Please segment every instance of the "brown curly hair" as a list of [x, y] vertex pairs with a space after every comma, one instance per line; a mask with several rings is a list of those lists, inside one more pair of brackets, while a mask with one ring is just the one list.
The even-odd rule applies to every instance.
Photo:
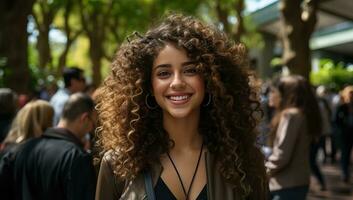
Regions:
[[145, 103], [145, 98], [151, 90], [151, 73], [153, 61], [167, 43], [171, 43], [186, 50], [188, 56], [197, 62], [197, 67], [204, 78], [207, 92], [211, 94], [212, 98], [211, 105], [201, 108], [199, 130], [209, 151], [215, 155], [222, 176], [235, 187], [239, 187], [244, 197], [252, 193], [265, 194], [267, 184], [262, 154], [255, 146], [256, 133], [255, 128], [257, 124], [256, 114], [260, 112], [259, 104], [254, 91], [249, 85], [249, 75], [247, 71], [246, 50], [243, 45], [231, 42], [224, 33], [211, 26], [206, 25], [196, 19], [177, 14], [171, 14], [160, 25], [153, 28], [144, 35], [136, 34], [133, 39], [128, 38], [128, 42], [121, 46], [112, 64], [112, 70], [109, 76], [105, 80], [98, 97], [98, 108], [101, 127], [98, 132], [99, 143], [104, 152], [112, 150], [115, 166], [115, 173], [119, 178], [132, 179], [143, 169], [149, 166], [150, 161], [159, 159], [161, 154], [166, 153], [169, 149], [171, 144], [167, 133], [163, 130], [162, 121], [162, 111], [159, 107], [150, 111]]

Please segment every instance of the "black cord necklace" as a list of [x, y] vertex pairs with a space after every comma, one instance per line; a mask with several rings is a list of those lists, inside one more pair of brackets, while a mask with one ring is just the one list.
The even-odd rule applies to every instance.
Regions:
[[178, 178], [183, 190], [184, 194], [186, 198], [186, 200], [190, 199], [189, 198], [189, 194], [193, 184], [196, 174], [198, 170], [199, 164], [201, 159], [203, 146], [203, 142], [202, 144], [199, 155], [196, 167], [195, 168], [191, 182], [187, 191], [186, 190], [180, 175], [178, 170], [173, 160], [169, 154], [169, 152], [167, 152], [168, 157], [172, 164], [177, 174]]

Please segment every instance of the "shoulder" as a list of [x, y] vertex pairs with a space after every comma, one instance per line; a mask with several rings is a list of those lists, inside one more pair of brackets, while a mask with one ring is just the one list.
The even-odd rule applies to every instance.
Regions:
[[112, 150], [105, 153], [101, 161], [98, 177], [97, 181], [96, 198], [97, 199], [116, 199], [120, 198], [120, 197], [123, 192], [123, 191], [126, 186], [126, 181], [118, 178], [115, 174], [114, 171], [114, 164], [113, 166], [114, 158], [114, 153]]
[[300, 109], [296, 108], [287, 108], [282, 111], [282, 118], [289, 119], [302, 119], [304, 118], [304, 114]]
[[300, 109], [296, 108], [289, 108], [282, 111], [280, 117], [279, 125], [278, 129], [279, 129], [290, 126], [294, 128], [295, 127], [297, 128], [302, 127], [305, 121], [305, 116], [303, 112]]
[[91, 159], [91, 158], [90, 154], [85, 151], [82, 147], [75, 143], [71, 141], [59, 138], [41, 137], [37, 148], [35, 149], [41, 154], [49, 156], [53, 156], [58, 158], [67, 159], [73, 160], [81, 158], [84, 159]]
[[292, 108], [288, 108], [283, 110], [282, 112], [284, 115], [288, 115], [295, 116], [302, 115], [302, 111], [298, 108], [294, 108], [294, 107]]
[[53, 96], [50, 101], [51, 103], [60, 102], [64, 100], [69, 98], [70, 94], [64, 89], [59, 89]]
[[114, 169], [113, 171], [114, 155], [113, 149], [109, 151], [105, 152], [101, 161], [101, 167], [105, 168], [103, 169], [105, 170], [109, 170], [113, 173]]

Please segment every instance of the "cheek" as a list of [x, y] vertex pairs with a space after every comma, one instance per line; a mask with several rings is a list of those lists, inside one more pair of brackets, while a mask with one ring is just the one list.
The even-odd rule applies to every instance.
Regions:
[[153, 95], [159, 105], [160, 105], [160, 104], [164, 97], [164, 94], [168, 88], [168, 84], [164, 83], [166, 82], [161, 80], [155, 79], [157, 80], [152, 80], [152, 88], [151, 95]]
[[200, 77], [195, 84], [195, 89], [204, 95], [205, 93], [205, 83], [204, 82]]
[[152, 79], [152, 92], [151, 90], [152, 95], [155, 95], [159, 93], [161, 85], [161, 83], [159, 83], [159, 81], [155, 79]]
[[198, 77], [195, 81], [193, 85], [194, 85], [195, 90], [196, 90], [203, 94], [204, 96], [205, 90], [205, 85], [204, 80], [200, 77]]

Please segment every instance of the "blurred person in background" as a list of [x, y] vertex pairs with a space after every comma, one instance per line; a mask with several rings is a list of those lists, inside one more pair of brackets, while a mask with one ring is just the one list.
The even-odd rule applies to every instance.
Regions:
[[54, 82], [50, 82], [49, 84], [48, 82], [46, 86], [45, 84], [39, 92], [39, 98], [45, 100], [50, 101], [50, 100], [55, 93], [57, 92], [58, 88], [57, 84]]
[[29, 141], [20, 146], [17, 151], [13, 166], [14, 184], [16, 188], [15, 199], [58, 200], [74, 199], [77, 200], [90, 200], [94, 199], [95, 183], [95, 172], [93, 166], [91, 155], [86, 152], [83, 146], [83, 138], [87, 133], [95, 128], [97, 117], [94, 107], [94, 102], [90, 97], [82, 93], [77, 93], [70, 96], [64, 106], [62, 116], [57, 127], [48, 129], [42, 136]]
[[63, 72], [64, 86], [64, 88], [60, 88], [52, 97], [50, 101], [51, 104], [54, 108], [55, 113], [54, 116], [53, 123], [54, 127], [58, 123], [61, 116], [64, 105], [68, 99], [70, 95], [75, 93], [78, 92], [83, 92], [86, 86], [83, 70], [79, 68], [75, 67], [70, 67], [72, 68], [65, 68]]
[[316, 88], [316, 94], [319, 106], [322, 119], [322, 136], [320, 139], [319, 143], [318, 150], [322, 149], [323, 155], [323, 162], [326, 163], [330, 156], [330, 153], [326, 147], [327, 147], [327, 142], [332, 143], [331, 136], [332, 136], [332, 132], [331, 121], [332, 111], [329, 103], [327, 97], [327, 89], [322, 85]]
[[24, 107], [20, 109], [13, 121], [10, 129], [7, 135], [2, 144], [1, 149], [1, 153], [2, 155], [12, 148], [12, 147], [17, 145], [31, 138], [41, 136], [44, 131], [48, 128], [52, 126], [52, 120], [54, 113], [52, 106], [46, 101], [42, 100], [33, 100], [25, 105]]
[[275, 81], [271, 87], [269, 102], [270, 106], [275, 107], [275, 114], [271, 123], [271, 133], [269, 142], [272, 147], [272, 152], [268, 158], [265, 165], [267, 168], [270, 179], [269, 184], [272, 200], [302, 200], [306, 199], [309, 187], [310, 179], [310, 164], [309, 159], [310, 143], [318, 139], [321, 132], [321, 120], [318, 103], [310, 85], [306, 79], [298, 75], [292, 75], [283, 77]]
[[325, 179], [320, 168], [318, 164], [318, 154], [320, 149], [322, 150], [323, 154], [323, 162], [327, 162], [326, 161], [328, 157], [328, 153], [326, 147], [326, 139], [331, 137], [332, 133], [331, 132], [331, 112], [329, 104], [325, 97], [326, 91], [325, 87], [323, 86], [319, 86], [316, 90], [316, 95], [319, 107], [319, 110], [322, 122], [321, 134], [318, 138], [317, 140], [313, 140], [311, 143], [310, 148], [310, 165], [312, 174], [316, 179], [318, 182], [320, 186], [320, 190], [323, 191], [327, 190], [326, 183]]
[[16, 114], [18, 108], [17, 95], [15, 92], [8, 88], [0, 88], [0, 144], [1, 144], [7, 135], [10, 128], [11, 123], [13, 119]]
[[353, 143], [353, 86], [349, 85], [344, 88], [341, 93], [342, 97], [343, 103], [342, 105], [338, 106], [335, 116], [335, 122], [338, 133], [340, 138], [341, 150], [341, 159], [342, 177], [345, 183], [350, 183], [350, 166], [351, 154]]
[[10, 199], [14, 199], [13, 193], [17, 191], [16, 187], [13, 182], [13, 164], [16, 156], [16, 152], [21, 145], [32, 138], [41, 136], [42, 134], [47, 128], [52, 126], [52, 120], [54, 112], [53, 108], [48, 102], [41, 100], [35, 100], [26, 104], [17, 114], [11, 125], [9, 133], [4, 141], [1, 148], [0, 171], [0, 189], [1, 199], [5, 200]]

